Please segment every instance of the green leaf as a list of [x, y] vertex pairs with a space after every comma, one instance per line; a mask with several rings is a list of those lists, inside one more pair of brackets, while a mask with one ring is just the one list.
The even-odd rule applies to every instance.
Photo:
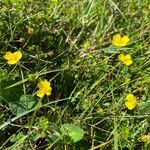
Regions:
[[14, 102], [18, 101], [20, 97], [23, 93], [22, 86], [21, 85], [7, 89], [5, 88], [15, 83], [17, 82], [15, 81], [9, 80], [11, 81], [1, 81], [0, 84], [0, 97], [8, 103], [10, 102]]
[[22, 95], [20, 98], [20, 102], [22, 102], [22, 103], [27, 110], [28, 108], [28, 110], [32, 108], [36, 105], [38, 101], [35, 99], [33, 95]]
[[138, 107], [139, 113], [142, 114], [149, 114], [150, 112], [150, 108], [149, 110], [150, 106], [150, 100], [148, 100], [148, 101], [140, 103]]
[[13, 114], [17, 116], [17, 115], [21, 114], [26, 111], [26, 107], [25, 109], [21, 104], [20, 105], [18, 101], [18, 103], [16, 102], [11, 102], [10, 101], [9, 106]]
[[82, 139], [84, 135], [84, 131], [80, 128], [72, 124], [63, 124], [60, 129], [61, 132], [66, 139], [65, 140], [69, 142], [76, 142]]
[[22, 95], [20, 98], [20, 100], [15, 102], [11, 102], [10, 101], [9, 106], [11, 110], [16, 116], [29, 110], [33, 108], [37, 105], [38, 101], [31, 95]]

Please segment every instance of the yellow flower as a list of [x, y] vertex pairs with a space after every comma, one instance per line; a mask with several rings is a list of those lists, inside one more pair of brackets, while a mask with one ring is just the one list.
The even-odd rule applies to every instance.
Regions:
[[96, 110], [97, 113], [102, 113], [103, 111], [104, 110], [100, 107], [99, 106]]
[[52, 0], [50, 1], [54, 4], [58, 4], [58, 0]]
[[126, 98], [126, 102], [125, 103], [126, 107], [130, 110], [134, 109], [137, 105], [138, 103], [136, 97], [132, 94], [128, 94]]
[[51, 95], [51, 90], [52, 90], [50, 82], [49, 82], [45, 79], [43, 80], [42, 80], [38, 83], [37, 87], [38, 85], [39, 90], [37, 92], [37, 96], [41, 98], [43, 98], [45, 94], [46, 95], [48, 96]]
[[132, 58], [130, 54], [124, 55], [125, 54], [120, 54], [118, 57], [118, 59], [126, 65], [131, 65], [133, 63]]
[[128, 36], [123, 36], [122, 38], [120, 34], [115, 34], [117, 35], [113, 36], [112, 42], [114, 45], [119, 47], [126, 46], [129, 41], [129, 40]]
[[144, 142], [150, 142], [150, 135], [142, 135], [141, 137], [141, 141]]
[[90, 48], [90, 43], [87, 39], [83, 44], [83, 48], [88, 49]]
[[4, 59], [6, 59], [8, 64], [11, 64], [12, 65], [17, 63], [22, 57], [22, 53], [19, 51], [17, 51], [13, 53], [11, 52], [6, 52], [5, 56], [4, 54]]

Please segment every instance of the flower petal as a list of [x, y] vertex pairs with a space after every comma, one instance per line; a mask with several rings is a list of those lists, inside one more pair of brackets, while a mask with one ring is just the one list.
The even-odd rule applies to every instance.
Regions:
[[130, 54], [126, 54], [128, 55], [125, 55], [125, 59], [127, 60], [131, 60], [132, 58]]
[[119, 41], [121, 39], [121, 35], [119, 34], [115, 34], [117, 35], [113, 36], [113, 40], [115, 41]]
[[4, 59], [9, 60], [12, 58], [12, 53], [10, 52], [6, 52], [5, 56], [4, 54]]
[[37, 96], [41, 98], [44, 97], [45, 93], [41, 90], [38, 90], [36, 94], [37, 94]]
[[135, 106], [132, 102], [126, 101], [125, 103], [126, 107], [130, 110], [134, 109], [136, 105]]
[[17, 51], [13, 53], [14, 58], [18, 61], [22, 58], [22, 53], [19, 51]]
[[130, 65], [134, 62], [131, 60], [126, 60], [124, 63], [124, 64], [129, 66]]
[[127, 36], [123, 36], [122, 39], [122, 43], [124, 43], [126, 45], [129, 41], [129, 37]]
[[11, 65], [13, 65], [17, 63], [17, 60], [11, 59], [10, 60], [9, 59], [7, 63]]
[[119, 60], [122, 61], [123, 61], [125, 56], [123, 55], [125, 54], [120, 54], [118, 57]]
[[51, 95], [52, 88], [50, 86], [49, 90], [48, 88], [45, 94], [49, 96], [50, 95]]
[[128, 94], [126, 98], [127, 101], [133, 101], [135, 98], [133, 94]]
[[120, 34], [116, 34], [115, 37], [114, 35], [112, 41], [113, 45], [118, 46], [122, 46], [120, 45], [121, 41], [121, 35]]

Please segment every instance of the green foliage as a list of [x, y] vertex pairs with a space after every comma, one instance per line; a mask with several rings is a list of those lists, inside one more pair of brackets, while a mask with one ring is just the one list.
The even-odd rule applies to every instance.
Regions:
[[64, 141], [65, 139], [67, 143], [80, 141], [82, 139], [84, 135], [84, 131], [80, 128], [72, 124], [65, 124], [61, 125], [61, 126], [60, 130], [64, 138]]
[[11, 102], [17, 102], [22, 94], [23, 94], [23, 91], [21, 86], [17, 86], [12, 88], [7, 89], [8, 86], [12, 85], [15, 81], [9, 80], [2, 80], [0, 83], [1, 84], [0, 89], [0, 97], [8, 103]]
[[138, 109], [140, 114], [150, 114], [150, 108], [149, 110], [150, 106], [150, 100], [148, 100], [145, 102], [140, 103]]
[[[124, 149], [136, 150], [143, 149], [147, 150], [150, 148], [141, 139], [141, 135], [149, 135], [150, 126], [149, 128], [150, 103], [149, 96], [150, 90], [149, 86], [150, 82], [150, 72], [149, 25], [149, 0], [137, 0], [132, 1], [126, 0], [122, 1], [112, 0], [83, 0], [79, 1], [65, 0], [4, 0], [0, 2], [0, 48], [0, 130], [0, 149], [23, 150], [32, 149], [83, 150], [105, 149], [103, 150]], [[45, 95], [41, 100], [36, 94], [38, 89], [37, 85], [41, 79], [46, 79], [51, 82], [52, 92], [50, 96]], [[9, 65], [4, 57], [7, 51], [15, 52], [19, 50], [23, 54], [19, 62], [14, 65]], [[119, 32], [122, 36], [127, 35], [130, 39], [129, 43], [123, 47], [118, 47], [112, 44], [112, 37]], [[126, 96], [132, 92], [139, 104], [132, 110], [128, 110], [125, 104], [126, 100]], [[128, 67], [119, 60], [118, 55], [122, 53], [131, 55], [133, 63]], [[101, 107], [101, 111], [97, 110]]]
[[18, 101], [11, 102], [10, 101], [9, 106], [11, 110], [16, 116], [29, 110], [33, 108], [37, 105], [38, 101], [35, 99], [33, 95], [22, 95]]
[[22, 132], [19, 132], [17, 135], [13, 134], [13, 136], [12, 136], [10, 141], [13, 142], [17, 142], [18, 141], [25, 136]]

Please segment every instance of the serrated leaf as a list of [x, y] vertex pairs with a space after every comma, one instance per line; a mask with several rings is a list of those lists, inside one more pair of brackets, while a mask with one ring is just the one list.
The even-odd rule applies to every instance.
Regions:
[[60, 130], [64, 136], [65, 137], [66, 136], [67, 137], [68, 135], [69, 138], [67, 138], [67, 141], [70, 137], [70, 139], [71, 140], [70, 143], [71, 141], [75, 142], [76, 142], [82, 139], [84, 135], [84, 131], [80, 128], [72, 124], [63, 124], [60, 129]]
[[30, 109], [34, 107], [36, 105], [38, 101], [35, 99], [33, 95], [23, 95], [20, 97], [20, 101], [25, 108], [29, 110]]
[[38, 101], [31, 95], [23, 95], [21, 96], [19, 101], [11, 102], [10, 101], [9, 106], [11, 110], [16, 116], [35, 107]]
[[16, 102], [11, 102], [10, 101], [9, 106], [13, 114], [17, 116], [17, 115], [21, 114], [26, 111], [26, 108], [22, 106], [24, 105], [20, 104], [19, 105], [19, 101], [18, 103]]

